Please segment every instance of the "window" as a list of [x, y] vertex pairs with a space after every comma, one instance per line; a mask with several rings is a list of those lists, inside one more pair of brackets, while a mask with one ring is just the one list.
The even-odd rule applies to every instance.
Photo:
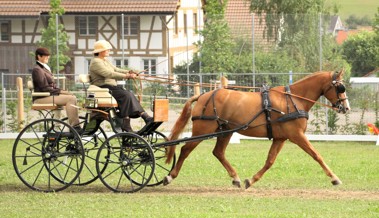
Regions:
[[197, 13], [194, 13], [193, 16], [193, 25], [194, 31], [195, 33], [198, 29], [198, 18], [197, 20], [198, 16], [197, 18]]
[[122, 63], [122, 59], [115, 59], [115, 63], [116, 67], [121, 68], [129, 66], [128, 65], [128, 59], [124, 59], [123, 62], [123, 66]]
[[[138, 35], [139, 28], [140, 24], [140, 21], [139, 16], [125, 16], [124, 19], [124, 36], [133, 36]], [[121, 27], [120, 28], [121, 30]]]
[[96, 35], [98, 26], [98, 20], [97, 16], [80, 16], [78, 17], [79, 31], [79, 35]]
[[143, 59], [143, 68], [146, 73], [150, 75], [156, 75], [156, 60], [154, 59]]
[[178, 18], [177, 14], [175, 14], [174, 22], [173, 26], [174, 28], [174, 32], [177, 36], [178, 32]]
[[183, 17], [184, 21], [184, 33], [186, 36], [188, 32], [186, 31], [188, 31], [187, 26], [187, 14], [184, 14], [184, 19]]
[[0, 37], [0, 41], [5, 42], [5, 41], [9, 41], [10, 35], [10, 25], [9, 21], [0, 21], [0, 32], [1, 30]]

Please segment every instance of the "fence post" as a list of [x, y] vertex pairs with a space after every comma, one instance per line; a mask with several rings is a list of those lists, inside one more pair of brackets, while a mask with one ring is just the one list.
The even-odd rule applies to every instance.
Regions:
[[197, 82], [194, 86], [194, 96], [199, 95], [200, 95], [200, 84], [198, 83]]
[[18, 99], [18, 131], [22, 131], [20, 130], [23, 129], [24, 121], [24, 107], [23, 90], [23, 79], [21, 77], [17, 77], [17, 81]]

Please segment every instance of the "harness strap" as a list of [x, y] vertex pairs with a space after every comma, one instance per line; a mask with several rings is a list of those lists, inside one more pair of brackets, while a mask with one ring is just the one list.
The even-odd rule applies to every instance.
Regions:
[[272, 107], [271, 102], [269, 96], [269, 87], [265, 85], [264, 84], [261, 92], [262, 96], [262, 104], [263, 110], [266, 116], [266, 120], [267, 136], [270, 140], [273, 138], [272, 132], [271, 117], [271, 111]]
[[293, 100], [291, 96], [292, 95], [291, 92], [289, 85], [288, 85], [286, 86], [285, 87], [286, 98], [287, 104], [287, 113], [290, 113], [290, 109], [289, 107], [288, 100], [289, 98], [291, 102], [294, 107], [299, 114], [299, 108], [298, 110], [297, 106]]
[[[206, 102], [203, 108], [201, 116], [197, 116], [191, 117], [192, 121], [197, 120], [207, 120], [211, 121], [215, 120], [218, 124], [218, 129], [221, 131], [223, 127], [227, 124], [232, 124], [240, 127], [237, 128], [244, 130], [248, 128], [254, 128], [262, 125], [266, 125], [267, 131], [267, 136], [270, 140], [273, 138], [272, 127], [272, 123], [281, 122], [285, 122], [296, 119], [300, 118], [304, 118], [308, 119], [309, 117], [308, 112], [302, 110], [298, 110], [298, 109], [291, 96], [292, 96], [289, 86], [285, 86], [285, 92], [287, 104], [287, 114], [278, 110], [273, 108], [270, 100], [269, 95], [270, 88], [268, 86], [264, 86], [261, 90], [262, 100], [262, 110], [253, 116], [248, 122], [243, 125], [231, 122], [228, 121], [219, 117], [215, 105], [215, 96], [219, 89], [213, 92], [212, 94]], [[248, 126], [253, 122], [263, 113], [265, 114], [266, 118], [266, 124], [261, 124], [254, 126]], [[209, 116], [205, 116], [205, 111], [208, 105], [212, 101], [213, 105], [213, 109], [214, 115]], [[282, 114], [282, 116], [275, 120], [271, 120], [271, 111], [273, 111]], [[290, 112], [289, 100], [293, 104], [296, 111], [294, 112]]]
[[[220, 89], [216, 89], [208, 99], [204, 106], [203, 107], [202, 114], [199, 116], [195, 116], [191, 118], [192, 121], [197, 120], [216, 120], [218, 124], [218, 129], [221, 130], [222, 130], [222, 126], [229, 123], [229, 121], [222, 119], [218, 116], [217, 110], [215, 104], [215, 96]], [[214, 115], [212, 116], [205, 116], [205, 111], [207, 107], [211, 100], [212, 100], [213, 105], [213, 109]]]
[[275, 120], [277, 122], [284, 122], [300, 118], [304, 118], [308, 119], [309, 117], [308, 112], [301, 110], [298, 111], [286, 114], [282, 116]]

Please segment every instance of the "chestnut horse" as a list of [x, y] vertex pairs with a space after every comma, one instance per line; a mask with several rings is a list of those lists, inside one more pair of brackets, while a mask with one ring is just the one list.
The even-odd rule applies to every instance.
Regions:
[[[289, 86], [280, 86], [269, 89], [267, 88], [260, 92], [244, 92], [225, 89], [214, 90], [201, 95], [190, 98], [185, 105], [169, 136], [169, 140], [177, 140], [192, 114], [193, 125], [192, 130], [192, 138], [198, 136], [235, 129], [239, 133], [247, 136], [272, 138], [272, 144], [266, 161], [263, 167], [250, 179], [245, 179], [245, 188], [249, 187], [259, 180], [263, 175], [273, 164], [287, 139], [296, 144], [320, 164], [326, 175], [330, 177], [333, 185], [341, 184], [340, 180], [331, 170], [320, 155], [315, 149], [305, 135], [309, 110], [323, 94], [331, 102], [333, 106], [325, 105], [345, 114], [350, 108], [342, 81], [344, 71], [340, 72], [316, 72], [300, 80]], [[225, 150], [234, 131], [226, 131], [227, 133], [218, 135], [213, 154], [222, 164], [232, 179], [232, 184], [241, 188], [240, 178], [225, 156]], [[177, 163], [168, 176], [164, 178], [164, 185], [168, 184], [177, 177], [184, 161], [197, 145], [206, 138], [201, 138], [197, 141], [189, 141], [182, 147]], [[176, 146], [169, 146], [167, 153], [167, 162], [171, 162]], [[197, 100], [192, 111], [191, 104]]]

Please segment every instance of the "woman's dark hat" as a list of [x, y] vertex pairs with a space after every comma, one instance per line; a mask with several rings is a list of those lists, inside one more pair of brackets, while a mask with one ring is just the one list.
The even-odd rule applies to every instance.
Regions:
[[50, 51], [49, 53], [48, 49], [44, 48], [40, 47], [42, 48], [37, 48], [35, 52], [36, 57], [38, 56], [36, 55], [45, 56], [50, 56]]

